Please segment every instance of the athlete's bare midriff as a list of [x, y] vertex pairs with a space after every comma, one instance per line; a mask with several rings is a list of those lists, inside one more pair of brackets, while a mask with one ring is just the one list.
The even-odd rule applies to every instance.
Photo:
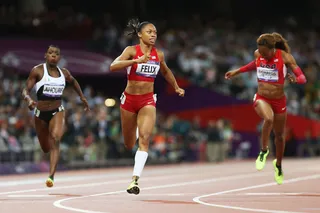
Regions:
[[284, 93], [284, 85], [282, 84], [273, 84], [261, 82], [259, 82], [258, 85], [258, 91], [257, 93], [262, 96], [269, 99], [278, 99], [282, 98], [285, 94]]
[[37, 109], [39, 109], [41, 111], [49, 111], [54, 110], [58, 108], [62, 105], [62, 101], [60, 100], [47, 100], [43, 101], [38, 101], [37, 104]]
[[154, 90], [154, 82], [140, 81], [135, 81], [129, 80], [126, 87], [125, 91], [129, 94], [136, 95], [141, 95], [149, 93], [152, 93]]

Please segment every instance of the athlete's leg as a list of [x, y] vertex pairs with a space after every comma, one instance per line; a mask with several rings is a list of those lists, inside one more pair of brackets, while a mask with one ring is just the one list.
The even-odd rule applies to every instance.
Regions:
[[44, 153], [46, 153], [50, 152], [50, 143], [49, 126], [46, 122], [35, 116], [34, 119], [35, 124], [35, 128], [37, 135], [41, 148], [42, 149]]
[[[137, 114], [134, 113], [126, 110], [120, 107], [121, 121], [122, 128], [122, 132], [124, 139], [124, 144], [127, 149], [132, 150], [136, 142], [137, 136]], [[133, 193], [135, 194], [139, 194], [140, 190], [136, 181], [132, 181], [127, 189], [127, 192], [131, 194]]]
[[[53, 181], [57, 166], [59, 160], [60, 152], [60, 144], [64, 131], [65, 113], [66, 112], [62, 111], [61, 112], [57, 112], [50, 121], [49, 124], [49, 133], [52, 140], [51, 144], [50, 161], [50, 173], [49, 178]], [[52, 181], [52, 185], [49, 183], [47, 183], [48, 188], [54, 184], [53, 183]]]
[[137, 182], [141, 175], [146, 162], [148, 157], [149, 142], [153, 131], [156, 119], [156, 109], [154, 106], [148, 105], [140, 109], [138, 114], [137, 121], [139, 133], [139, 148], [136, 153], [133, 174], [132, 179], [133, 179], [127, 190], [128, 193], [139, 194], [140, 191]]
[[285, 128], [287, 116], [287, 112], [283, 113], [274, 115], [274, 120], [273, 129], [275, 137], [276, 154], [277, 164], [279, 166], [281, 166], [283, 155], [285, 147]]
[[156, 119], [156, 108], [153, 106], [149, 105], [144, 107], [139, 111], [137, 121], [139, 133], [139, 147], [140, 151], [143, 151], [148, 152], [149, 146], [149, 142], [151, 138], [153, 130], [155, 125]]
[[121, 122], [122, 132], [124, 139], [124, 144], [127, 149], [132, 150], [136, 142], [137, 120], [137, 114], [134, 113], [126, 110], [120, 107]]
[[273, 110], [272, 109], [270, 105], [266, 102], [262, 100], [257, 100], [255, 108], [256, 113], [263, 119], [263, 124], [261, 134], [261, 142], [262, 150], [265, 151], [268, 149], [269, 140], [271, 131], [273, 126], [274, 116]]
[[273, 125], [274, 118], [274, 114], [270, 104], [269, 104], [263, 100], [260, 99], [256, 101], [255, 106], [255, 110], [258, 115], [264, 120], [261, 132], [261, 143], [262, 147], [258, 157], [256, 161], [256, 168], [257, 170], [261, 170], [264, 168], [269, 151], [268, 147], [270, 135]]
[[285, 112], [283, 113], [274, 115], [274, 120], [273, 129], [275, 137], [276, 153], [276, 159], [273, 163], [276, 171], [275, 174], [275, 178], [278, 184], [282, 184], [283, 178], [282, 170], [281, 165], [285, 147], [285, 128], [287, 116], [287, 112]]
[[[134, 177], [132, 178], [139, 178], [140, 176], [145, 163], [148, 155], [149, 143], [154, 127], [156, 119], [156, 108], [153, 106], [148, 105], [140, 109], [137, 120], [138, 127], [139, 133], [139, 149], [136, 154], [136, 160], [139, 160], [138, 161], [135, 165], [135, 170], [133, 175]], [[141, 161], [141, 165], [137, 164]]]

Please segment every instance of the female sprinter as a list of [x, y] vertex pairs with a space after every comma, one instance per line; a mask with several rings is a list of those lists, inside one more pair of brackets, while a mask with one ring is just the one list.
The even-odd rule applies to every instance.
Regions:
[[254, 52], [255, 60], [243, 67], [226, 73], [224, 78], [229, 79], [241, 73], [256, 70], [257, 72], [258, 90], [253, 99], [255, 112], [264, 120], [261, 136], [262, 147], [256, 162], [256, 166], [257, 170], [261, 170], [264, 168], [269, 151], [268, 146], [268, 141], [272, 128], [275, 136], [276, 154], [276, 158], [273, 162], [275, 173], [275, 180], [278, 184], [282, 184], [284, 178], [281, 165], [285, 146], [285, 128], [287, 115], [286, 108], [286, 97], [284, 93], [284, 84], [287, 71], [287, 67], [291, 69], [295, 76], [288, 74], [289, 81], [292, 83], [302, 84], [306, 83], [306, 79], [303, 73], [297, 64], [294, 58], [290, 53], [290, 49], [286, 40], [279, 33], [274, 33], [270, 34], [262, 34], [257, 40], [258, 49]]
[[149, 142], [156, 120], [156, 96], [153, 92], [154, 88], [154, 81], [160, 69], [162, 74], [169, 84], [174, 88], [176, 93], [183, 97], [186, 92], [179, 87], [172, 72], [167, 66], [165, 61], [163, 52], [154, 47], [157, 37], [157, 31], [155, 26], [149, 22], [143, 22], [141, 23], [137, 20], [130, 20], [128, 24], [129, 31], [128, 35], [137, 35], [141, 43], [134, 46], [129, 46], [125, 48], [121, 55], [114, 60], [110, 67], [111, 71], [120, 70], [127, 67], [127, 76], [128, 80], [127, 85], [120, 99], [121, 103], [120, 107], [121, 113], [122, 131], [126, 148], [131, 150], [134, 146], [136, 142], [136, 131], [138, 127], [138, 136], [139, 148], [135, 155], [135, 159], [132, 180], [126, 191], [131, 194], [139, 194], [140, 190], [138, 185], [138, 181], [146, 162], [148, 155]]
[[[68, 70], [64, 68], [60, 69], [57, 65], [60, 59], [60, 50], [58, 47], [51, 45], [45, 54], [46, 63], [35, 66], [30, 73], [26, 83], [26, 86], [23, 90], [22, 94], [23, 98], [27, 103], [30, 110], [34, 110], [34, 116], [36, 132], [42, 149], [45, 153], [50, 152], [50, 171], [49, 176], [46, 182], [47, 187], [52, 187], [54, 184], [54, 177], [59, 158], [59, 154], [60, 150], [59, 145], [64, 132], [64, 107], [62, 106], [61, 99], [65, 87], [66, 81], [70, 83], [78, 94], [85, 107], [85, 110], [89, 110], [88, 102], [84, 96], [80, 87], [76, 79], [72, 76]], [[36, 103], [30, 96], [30, 92], [36, 85], [36, 90], [38, 102]]]

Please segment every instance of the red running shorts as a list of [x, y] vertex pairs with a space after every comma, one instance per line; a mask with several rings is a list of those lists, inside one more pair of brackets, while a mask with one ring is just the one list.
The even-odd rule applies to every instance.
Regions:
[[126, 110], [137, 114], [142, 107], [149, 105], [156, 107], [156, 100], [157, 102], [156, 94], [152, 93], [149, 93], [141, 95], [136, 95], [128, 94], [127, 92], [123, 92], [120, 98], [120, 107]]
[[256, 107], [257, 103], [258, 100], [262, 100], [266, 102], [271, 105], [272, 109], [275, 114], [280, 114], [286, 112], [286, 96], [281, 97], [283, 98], [277, 99], [269, 99], [262, 96], [258, 94], [255, 94], [253, 100], [253, 106]]

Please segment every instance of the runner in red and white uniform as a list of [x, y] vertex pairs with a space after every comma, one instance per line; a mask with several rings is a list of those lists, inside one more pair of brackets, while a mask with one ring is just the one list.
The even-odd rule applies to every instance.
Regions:
[[135, 155], [135, 162], [133, 172], [132, 181], [126, 191], [131, 194], [139, 194], [140, 190], [138, 185], [138, 181], [146, 162], [148, 155], [149, 141], [152, 134], [156, 119], [156, 95], [153, 93], [154, 89], [154, 81], [159, 71], [160, 71], [169, 84], [174, 88], [176, 93], [183, 97], [186, 92], [179, 87], [172, 72], [167, 66], [165, 61], [163, 52], [154, 47], [157, 37], [157, 31], [155, 26], [149, 22], [143, 22], [141, 23], [137, 20], [130, 20], [128, 24], [128, 35], [137, 35], [141, 43], [134, 46], [129, 46], [125, 48], [121, 55], [114, 60], [110, 67], [111, 72], [127, 68], [127, 76], [128, 80], [126, 88], [120, 99], [121, 103], [120, 107], [121, 115], [122, 131], [126, 148], [131, 150], [134, 146], [136, 142], [136, 131], [138, 127], [138, 135], [139, 148]]
[[[285, 146], [285, 128], [287, 115], [286, 108], [286, 97], [284, 93], [284, 87], [285, 79], [287, 75], [290, 82], [293, 83], [302, 84], [306, 83], [306, 79], [303, 73], [297, 64], [294, 58], [290, 53], [290, 49], [286, 40], [278, 33], [273, 33], [271, 34], [262, 34], [257, 40], [258, 49], [254, 52], [255, 60], [248, 64], [238, 69], [230, 71], [225, 74], [225, 78], [229, 79], [241, 73], [256, 70], [257, 72], [258, 90], [253, 99], [255, 112], [264, 120], [261, 136], [262, 147], [256, 162], [256, 166], [257, 170], [261, 170], [264, 168], [269, 151], [268, 146], [268, 141], [272, 128], [274, 132], [276, 148], [276, 158], [273, 162], [275, 173], [275, 179], [278, 184], [282, 184], [284, 178], [281, 165]], [[287, 68], [290, 68], [294, 75], [287, 73]]]

